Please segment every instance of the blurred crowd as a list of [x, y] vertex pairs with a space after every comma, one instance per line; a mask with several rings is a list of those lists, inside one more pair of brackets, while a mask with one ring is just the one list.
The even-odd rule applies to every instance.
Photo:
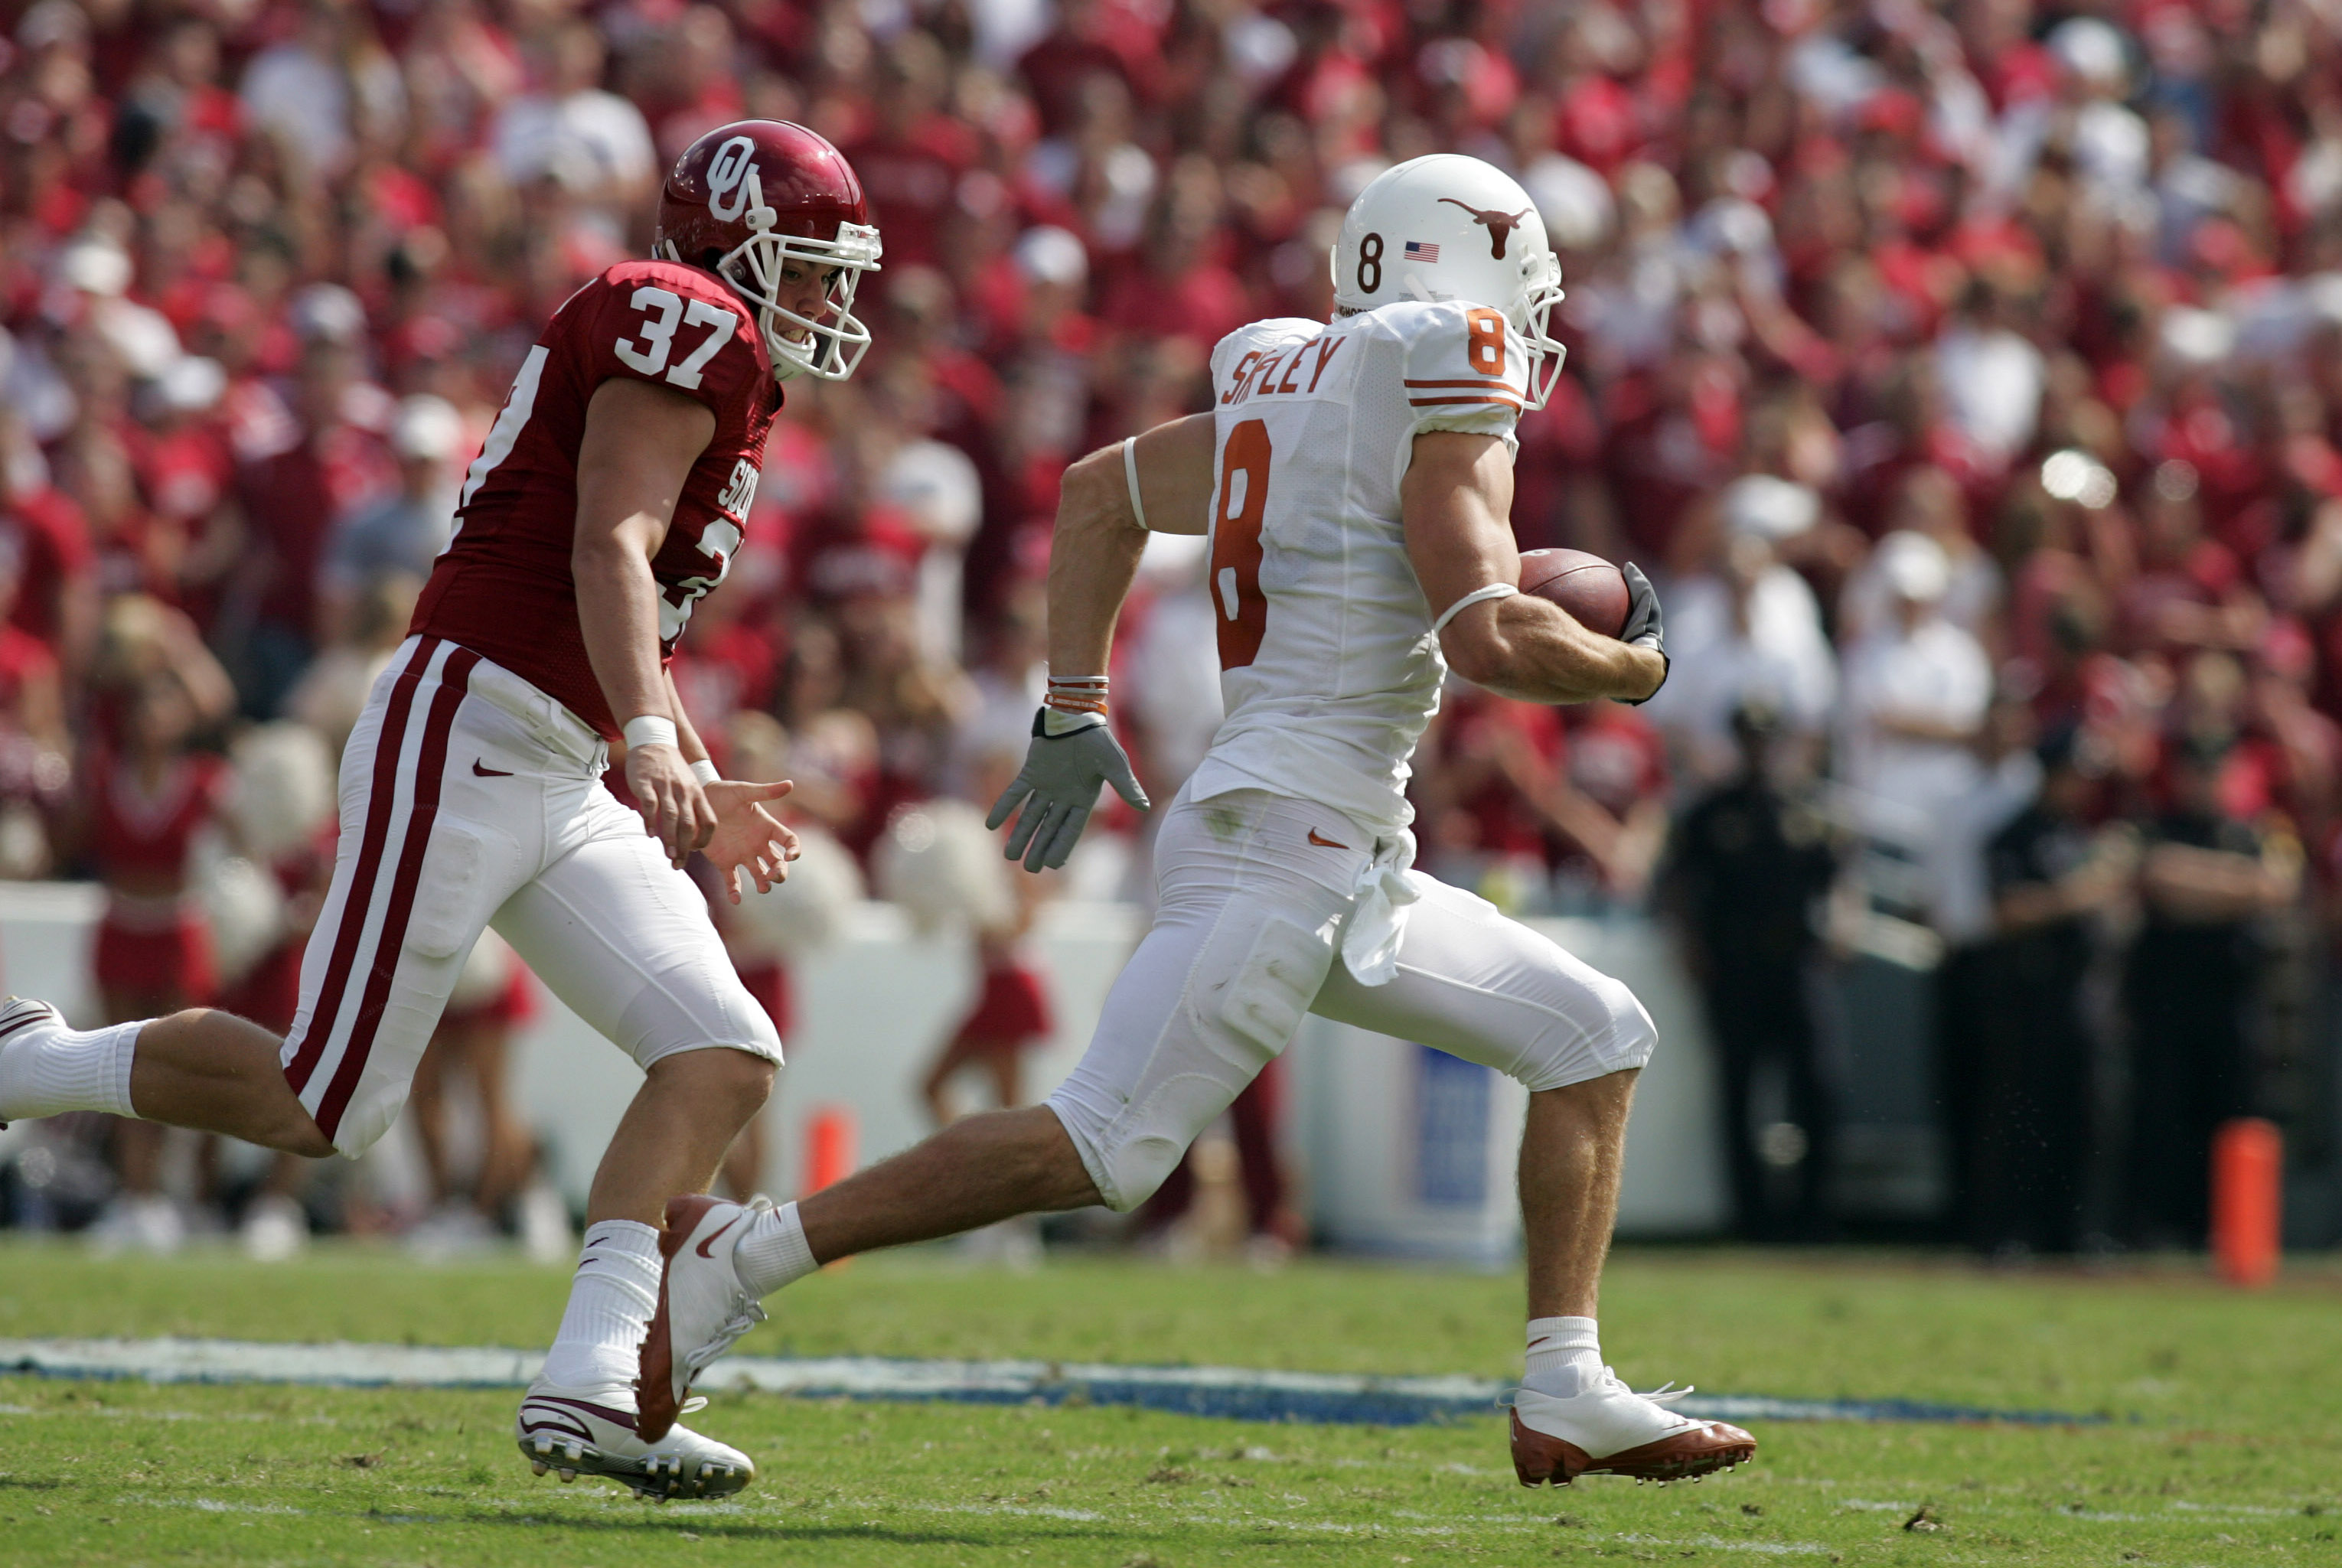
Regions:
[[[1347, 199], [1389, 162], [1440, 149], [1488, 157], [1524, 182], [1564, 262], [1566, 375], [1519, 432], [1518, 536], [1645, 563], [1666, 592], [1675, 678], [1650, 705], [1553, 711], [1455, 691], [1419, 760], [1421, 864], [1519, 911], [1672, 910], [1723, 1046], [1736, 1189], [1751, 1234], [1828, 1234], [1836, 1112], [1818, 970], [1867, 958], [1925, 972], [1961, 1225], [1990, 1249], [2201, 1239], [2203, 1144], [2219, 1117], [2264, 1109], [2314, 1144], [2330, 1118], [2322, 995], [2342, 857], [2342, 9], [2332, 0], [41, 0], [0, 13], [0, 874], [105, 880], [99, 984], [116, 1011], [225, 997], [276, 1024], [331, 830], [322, 783], [310, 832], [254, 777], [335, 754], [448, 532], [462, 476], [541, 323], [583, 279], [646, 248], [660, 172], [698, 134], [743, 115], [801, 120], [844, 148], [870, 192], [886, 257], [865, 294], [876, 346], [852, 383], [792, 385], [731, 579], [701, 606], [676, 668], [688, 707], [724, 764], [787, 768], [795, 815], [874, 874], [917, 802], [982, 801], [1017, 756], [1040, 679], [1041, 583], [1058, 473], [1090, 446], [1204, 405], [1210, 346], [1246, 319], [1328, 312], [1327, 250]], [[1196, 764], [1218, 719], [1199, 558], [1170, 539], [1151, 554], [1116, 653], [1117, 716], [1157, 800]], [[983, 940], [984, 996], [936, 1070], [989, 1060], [1046, 1020], [1018, 952], [1029, 902], [1010, 897]], [[1079, 896], [1144, 896], [1143, 824], [1110, 813], [1066, 880]], [[211, 828], [246, 866], [245, 933], [198, 861]], [[935, 854], [932, 815], [896, 858]]]

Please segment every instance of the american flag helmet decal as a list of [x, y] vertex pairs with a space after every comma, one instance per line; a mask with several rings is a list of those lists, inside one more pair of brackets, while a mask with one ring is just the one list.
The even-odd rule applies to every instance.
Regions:
[[1405, 260], [1434, 264], [1438, 263], [1440, 248], [1438, 244], [1409, 240], [1405, 242], [1404, 255]]

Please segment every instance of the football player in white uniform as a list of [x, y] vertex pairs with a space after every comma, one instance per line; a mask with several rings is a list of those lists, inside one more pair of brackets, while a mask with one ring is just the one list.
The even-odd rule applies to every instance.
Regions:
[[992, 813], [1029, 870], [1065, 863], [1103, 785], [1148, 804], [1106, 722], [1109, 639], [1148, 530], [1208, 532], [1226, 716], [1206, 759], [1168, 810], [1156, 843], [1157, 917], [1112, 990], [1086, 1058], [1044, 1105], [970, 1118], [850, 1180], [779, 1210], [686, 1196], [668, 1205], [661, 1299], [644, 1351], [639, 1398], [646, 1438], [681, 1404], [692, 1378], [762, 1315], [758, 1299], [827, 1262], [872, 1248], [947, 1235], [1026, 1212], [1139, 1204], [1311, 1011], [1506, 1071], [1531, 1091], [1519, 1171], [1527, 1269], [1527, 1367], [1513, 1415], [1513, 1456], [1524, 1484], [1602, 1471], [1659, 1479], [1696, 1475], [1751, 1458], [1755, 1441], [1735, 1426], [1689, 1420], [1626, 1388], [1602, 1362], [1595, 1322], [1598, 1278], [1611, 1234], [1629, 1101], [1656, 1034], [1632, 993], [1476, 897], [1410, 870], [1409, 759], [1450, 670], [1508, 696], [1549, 703], [1648, 699], [1667, 673], [1658, 604], [1643, 574], [1626, 566], [1632, 609], [1620, 639], [1594, 634], [1553, 604], [1517, 593], [1518, 554], [1509, 523], [1516, 420], [1549, 393], [1562, 353], [1545, 330], [1560, 273], [1528, 195], [1497, 169], [1473, 158], [1436, 155], [1386, 171], [1356, 198], [1335, 249], [1335, 319], [1261, 321], [1222, 340], [1211, 361], [1216, 407], [1086, 457], [1065, 475], [1049, 579], [1051, 680], [1024, 769]]

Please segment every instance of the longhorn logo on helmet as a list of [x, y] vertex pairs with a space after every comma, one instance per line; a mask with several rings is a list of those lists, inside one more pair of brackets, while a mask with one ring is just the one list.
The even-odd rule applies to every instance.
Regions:
[[1490, 231], [1492, 258], [1500, 260], [1505, 259], [1510, 234], [1528, 215], [1532, 209], [1525, 208], [1516, 213], [1507, 214], [1500, 210], [1477, 209], [1453, 198], [1439, 198], [1443, 204], [1456, 205], [1471, 215], [1476, 225], [1486, 227]]

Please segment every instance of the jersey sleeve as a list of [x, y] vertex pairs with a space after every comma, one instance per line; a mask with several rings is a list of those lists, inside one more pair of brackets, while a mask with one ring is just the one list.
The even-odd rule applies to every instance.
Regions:
[[636, 380], [684, 393], [706, 405], [720, 418], [752, 394], [763, 368], [753, 341], [755, 327], [746, 305], [722, 287], [673, 266], [656, 271], [605, 275], [575, 301], [576, 343], [593, 385], [616, 378]]
[[1216, 398], [1228, 389], [1231, 380], [1231, 369], [1236, 359], [1246, 351], [1246, 341], [1253, 332], [1250, 325], [1233, 331], [1222, 337], [1215, 346], [1209, 358], [1209, 375]]
[[1516, 424], [1526, 404], [1529, 363], [1526, 346], [1500, 312], [1487, 308], [1444, 304], [1407, 312], [1396, 322], [1402, 342], [1402, 384], [1414, 434], [1449, 431], [1496, 435], [1516, 449]]

